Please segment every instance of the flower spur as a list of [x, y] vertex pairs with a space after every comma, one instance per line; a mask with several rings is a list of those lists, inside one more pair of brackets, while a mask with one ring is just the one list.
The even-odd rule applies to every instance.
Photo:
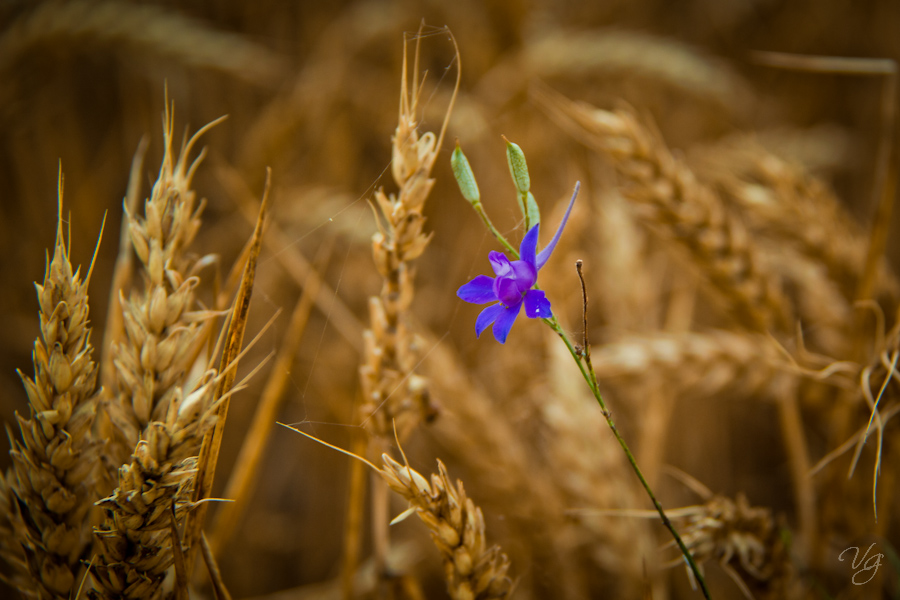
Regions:
[[572, 197], [559, 227], [549, 245], [537, 253], [537, 244], [540, 224], [535, 224], [525, 235], [520, 246], [518, 260], [510, 261], [505, 254], [495, 251], [489, 252], [489, 260], [496, 277], [479, 275], [458, 289], [457, 294], [464, 301], [475, 304], [496, 303], [484, 309], [476, 319], [476, 337], [480, 335], [486, 328], [493, 325], [493, 333], [498, 342], [504, 343], [524, 304], [526, 316], [530, 318], [550, 318], [552, 314], [550, 303], [543, 291], [535, 288], [538, 271], [546, 264], [556, 245], [566, 224], [581, 185], [577, 182]]

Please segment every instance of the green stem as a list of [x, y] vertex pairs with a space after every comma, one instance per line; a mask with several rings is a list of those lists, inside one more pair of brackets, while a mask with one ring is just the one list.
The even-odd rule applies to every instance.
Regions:
[[591, 366], [586, 366], [570, 340], [559, 324], [555, 316], [543, 320], [564, 342], [590, 388], [601, 409], [602, 413], [614, 435], [625, 454], [632, 468], [660, 516], [663, 524], [669, 530], [701, 588], [705, 598], [710, 599], [710, 595], [704, 579], [689, 551], [667, 516], [645, 478], [627, 444], [618, 430], [604, 401], [600, 392], [595, 372]]
[[[602, 413], [619, 444], [623, 450], [632, 468], [661, 518], [663, 525], [669, 530], [685, 559], [705, 598], [710, 600], [710, 595], [704, 579], [688, 549], [670, 521], [645, 478], [636, 461], [629, 447], [619, 432], [601, 395], [595, 371], [590, 363], [588, 342], [586, 338], [584, 351], [586, 360], [582, 361], [581, 356], [559, 324], [555, 316], [542, 320], [562, 339], [576, 363], [599, 405]], [[520, 258], [519, 253], [494, 226], [480, 202], [472, 200], [471, 204], [486, 226], [494, 236], [516, 259]]]
[[512, 246], [504, 236], [496, 228], [484, 210], [481, 202], [472, 201], [471, 204], [474, 209], [489, 230], [494, 236], [516, 259], [520, 258], [518, 250]]

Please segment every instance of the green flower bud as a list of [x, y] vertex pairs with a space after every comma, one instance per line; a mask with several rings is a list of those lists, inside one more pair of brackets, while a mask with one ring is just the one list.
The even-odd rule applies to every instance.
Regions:
[[507, 146], [507, 156], [509, 168], [515, 185], [519, 193], [523, 195], [527, 193], [530, 189], [530, 180], [526, 160], [523, 152], [519, 146], [511, 142], [503, 136], [503, 138], [506, 142]]
[[457, 143], [451, 157], [451, 168], [463, 196], [467, 201], [473, 204], [480, 204], [480, 194], [474, 174], [466, 157], [463, 153], [457, 140]]

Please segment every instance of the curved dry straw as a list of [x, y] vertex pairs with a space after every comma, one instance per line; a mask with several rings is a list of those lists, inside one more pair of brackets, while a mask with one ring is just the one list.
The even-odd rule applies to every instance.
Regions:
[[0, 72], [7, 71], [16, 60], [41, 46], [89, 43], [114, 47], [119, 50], [130, 46], [158, 55], [171, 57], [191, 66], [219, 70], [255, 84], [275, 85], [287, 69], [282, 58], [238, 35], [214, 30], [203, 23], [151, 5], [138, 5], [104, 1], [42, 2], [6, 28], [0, 38]]
[[742, 116], [752, 104], [753, 93], [746, 81], [726, 63], [677, 40], [631, 30], [608, 28], [575, 32], [554, 30], [524, 46], [521, 52], [494, 68], [484, 77], [479, 93], [498, 102], [502, 93], [507, 100], [525, 82], [522, 73], [541, 78], [613, 78], [624, 76], [641, 79], [649, 85], [666, 87], [728, 114]]

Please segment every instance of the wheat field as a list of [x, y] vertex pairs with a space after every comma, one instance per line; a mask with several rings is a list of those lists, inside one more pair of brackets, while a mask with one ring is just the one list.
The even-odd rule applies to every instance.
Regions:
[[[900, 5], [884, 0], [858, 4], [762, 2], [400, 2], [365, 0], [325, 3], [74, 0], [0, 5], [0, 272], [4, 341], [0, 362], [0, 411], [8, 436], [0, 461], [0, 597], [39, 599], [610, 598], [880, 599], [900, 597], [899, 461], [900, 247], [895, 238], [897, 67]], [[666, 515], [668, 530], [628, 459], [632, 459]], [[699, 582], [671, 532], [675, 531], [703, 580]]]

